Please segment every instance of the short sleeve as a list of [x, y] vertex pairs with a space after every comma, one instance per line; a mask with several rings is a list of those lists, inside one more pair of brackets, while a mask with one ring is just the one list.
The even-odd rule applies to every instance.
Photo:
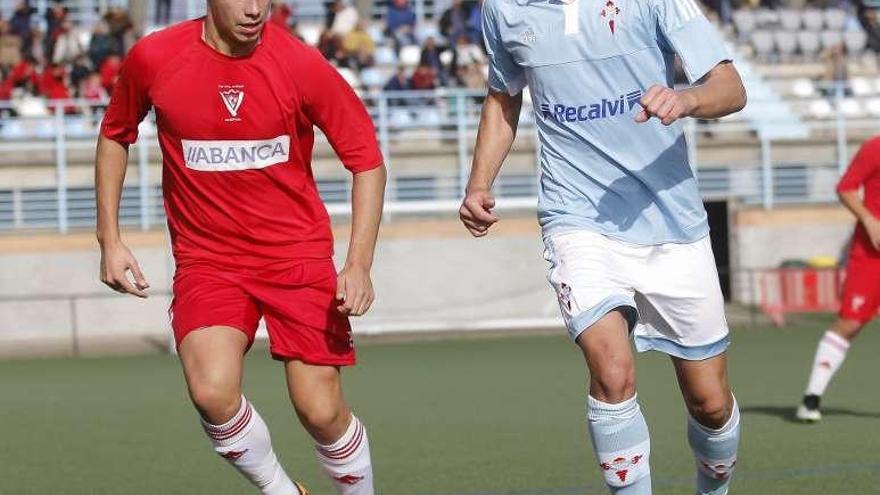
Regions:
[[489, 70], [488, 83], [490, 88], [499, 92], [505, 92], [512, 96], [520, 93], [526, 85], [525, 75], [522, 67], [516, 63], [509, 52], [504, 46], [500, 33], [500, 22], [496, 10], [495, 1], [491, 0], [485, 2], [482, 9], [482, 16], [483, 36], [489, 60]]
[[309, 65], [302, 73], [307, 75], [297, 81], [302, 94], [303, 109], [306, 117], [326, 135], [331, 145], [345, 167], [353, 173], [363, 172], [379, 167], [384, 162], [376, 138], [376, 130], [363, 103], [350, 86], [335, 69], [316, 51], [312, 51], [308, 56], [304, 57]]
[[864, 144], [859, 150], [853, 158], [850, 165], [840, 180], [837, 186], [837, 191], [840, 192], [858, 190], [862, 187], [866, 180], [880, 169], [880, 138], [876, 138]]
[[109, 105], [105, 113], [101, 127], [101, 135], [118, 142], [125, 144], [132, 144], [137, 140], [139, 123], [143, 120], [152, 105], [149, 95], [149, 87], [150, 73], [142, 51], [136, 44], [130, 51], [123, 62], [117, 81], [114, 85]]
[[674, 50], [681, 58], [686, 75], [691, 83], [695, 82], [703, 77], [717, 65], [722, 62], [732, 60], [731, 55], [725, 47], [724, 42], [718, 31], [705, 16], [698, 6], [695, 0], [655, 0], [655, 11], [659, 29]]

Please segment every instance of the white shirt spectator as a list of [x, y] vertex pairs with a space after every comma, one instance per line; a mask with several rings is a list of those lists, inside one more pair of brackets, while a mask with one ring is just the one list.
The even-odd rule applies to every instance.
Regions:
[[346, 5], [336, 13], [330, 29], [332, 33], [341, 36], [347, 34], [354, 29], [359, 19], [359, 14], [355, 7], [350, 5]]
[[469, 66], [473, 64], [481, 64], [485, 63], [485, 57], [481, 49], [477, 45], [470, 43], [465, 44], [459, 44], [455, 47], [457, 58], [456, 64], [460, 67]]

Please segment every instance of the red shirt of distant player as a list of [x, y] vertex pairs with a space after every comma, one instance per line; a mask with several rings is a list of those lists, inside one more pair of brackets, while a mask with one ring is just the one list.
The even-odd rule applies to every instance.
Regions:
[[332, 254], [332, 237], [328, 214], [319, 196], [311, 168], [314, 125], [322, 129], [346, 168], [353, 172], [367, 171], [382, 164], [372, 122], [356, 94], [320, 54], [271, 22], [266, 24], [259, 45], [246, 57], [230, 58], [209, 47], [202, 39], [204, 19], [181, 23], [145, 37], [132, 48], [125, 61], [102, 125], [102, 135], [123, 144], [136, 141], [139, 123], [153, 106], [163, 157], [163, 191], [176, 264], [203, 261], [241, 267], [264, 267], [280, 261], [329, 258]]
[[261, 317], [267, 324], [272, 355], [280, 359], [298, 359], [311, 364], [347, 365], [355, 362], [348, 319], [336, 310], [337, 274], [331, 258], [333, 242], [329, 219], [310, 168], [315, 126], [321, 128], [346, 168], [353, 172], [369, 171], [382, 163], [372, 123], [360, 99], [322, 56], [273, 23], [265, 24], [260, 42], [248, 56], [235, 58], [221, 55], [202, 40], [203, 18], [164, 29], [139, 41], [127, 55], [102, 125], [102, 136], [125, 144], [136, 141], [139, 121], [154, 107], [163, 159], [163, 193], [176, 264], [171, 312], [175, 337], [178, 344], [194, 329], [224, 326], [240, 329], [252, 341]]
[[[876, 314], [880, 305], [880, 252], [872, 246], [870, 239], [863, 225], [859, 221], [853, 235], [841, 305], [840, 314], [843, 318], [867, 323]], [[856, 154], [850, 166], [840, 181], [837, 188], [838, 192], [863, 190], [863, 204], [875, 217], [880, 218], [880, 137], [867, 141]]]

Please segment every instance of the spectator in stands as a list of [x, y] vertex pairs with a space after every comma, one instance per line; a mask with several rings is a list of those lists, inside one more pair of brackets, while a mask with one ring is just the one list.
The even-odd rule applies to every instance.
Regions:
[[475, 64], [480, 65], [486, 63], [486, 58], [481, 48], [475, 44], [465, 35], [462, 35], [457, 39], [454, 53], [453, 64], [457, 69], [463, 67], [468, 67]]
[[39, 92], [48, 99], [55, 100], [70, 99], [71, 95], [68, 86], [67, 74], [64, 66], [55, 64], [49, 64], [44, 70], [40, 80]]
[[[384, 91], [402, 91], [410, 89], [410, 82], [403, 67], [398, 67], [396, 72], [388, 81], [383, 88]], [[389, 98], [389, 105], [394, 106], [407, 106], [408, 100], [404, 98]]]
[[21, 61], [22, 41], [20, 37], [11, 32], [9, 24], [7, 22], [0, 20], [0, 69], [4, 74]]
[[439, 22], [439, 30], [445, 36], [447, 40], [457, 40], [459, 36], [468, 34], [467, 26], [470, 16], [468, 11], [464, 6], [461, 0], [453, 0], [452, 4], [442, 15]]
[[325, 30], [320, 36], [317, 44], [317, 48], [324, 57], [329, 61], [337, 63], [341, 63], [343, 56], [341, 38], [329, 30]]
[[437, 88], [437, 79], [433, 68], [426, 64], [422, 63], [417, 67], [412, 76], [410, 82], [410, 89], [417, 90], [432, 90]]
[[880, 53], [880, 6], [875, 2], [870, 2], [867, 0], [856, 0], [857, 12], [857, 18], [868, 36], [868, 47], [874, 51]]
[[468, 22], [468, 36], [471, 42], [478, 46], [483, 51], [482, 26], [482, 0], [478, 0], [476, 4], [471, 10]]
[[68, 18], [62, 22], [55, 39], [52, 60], [56, 64], [67, 64], [71, 63], [82, 54], [85, 52], [78, 30], [74, 28], [73, 24]]
[[360, 19], [354, 29], [344, 36], [342, 43], [342, 48], [344, 56], [344, 65], [359, 70], [374, 65], [375, 44], [371, 36], [366, 29], [366, 22]]
[[270, 21], [285, 28], [289, 28], [291, 24], [291, 19], [293, 15], [293, 11], [287, 3], [283, 1], [277, 1], [272, 4], [272, 7]]
[[37, 65], [43, 65], [47, 60], [45, 49], [45, 35], [39, 28], [33, 28], [29, 37], [29, 42], [26, 42], [27, 50], [23, 52], [23, 56], [32, 58]]
[[334, 15], [330, 30], [332, 34], [340, 38], [354, 29], [358, 22], [359, 18], [359, 14], [355, 7], [350, 4], [347, 0], [336, 0], [333, 6]]
[[110, 7], [103, 16], [104, 21], [106, 22], [109, 33], [114, 37], [118, 46], [117, 54], [121, 55], [125, 54], [134, 42], [137, 37], [134, 31], [133, 23], [128, 13], [125, 9], [118, 7]]
[[107, 91], [103, 86], [100, 73], [92, 72], [82, 80], [79, 86], [78, 93], [81, 98], [94, 102], [99, 102], [104, 101], [109, 97]]
[[121, 65], [121, 56], [114, 54], [112, 54], [104, 59], [99, 68], [102, 84], [108, 93], [112, 93], [112, 89], [117, 79]]
[[446, 48], [438, 46], [434, 37], [428, 37], [421, 53], [420, 64], [428, 66], [432, 68], [437, 76], [439, 84], [442, 86], [448, 85], [448, 70], [444, 65], [441, 59], [441, 54]]
[[158, 25], [166, 25], [170, 23], [171, 0], [153, 0], [155, 8], [154, 13], [154, 22]]
[[37, 9], [31, 6], [27, 0], [25, 0], [18, 4], [9, 22], [10, 24], [10, 31], [20, 37], [24, 43], [27, 38], [29, 38], [32, 27], [31, 16], [37, 12]]
[[107, 25], [105, 22], [100, 22], [95, 25], [90, 41], [88, 53], [92, 63], [93, 67], [100, 67], [105, 58], [113, 54], [122, 54], [122, 46], [118, 39], [111, 34]]
[[60, 0], [55, 0], [50, 7], [45, 13], [45, 18], [46, 34], [44, 40], [44, 53], [47, 61], [53, 60], [55, 43], [58, 37], [61, 33], [61, 28], [67, 17], [68, 12], [66, 7], [62, 4]]
[[36, 69], [37, 63], [33, 58], [24, 55], [17, 65], [13, 67], [7, 79], [12, 88], [23, 86], [29, 82], [31, 86], [36, 87], [38, 80], [38, 74]]
[[401, 46], [416, 44], [415, 33], [416, 18], [415, 13], [407, 0], [394, 0], [389, 4], [386, 19], [386, 34], [391, 37], [394, 43], [396, 51], [399, 51]]
[[82, 54], [74, 60], [70, 70], [70, 77], [71, 87], [75, 89], [78, 92], [82, 81], [90, 74], [95, 71], [88, 58], [85, 54]]
[[[845, 44], [842, 42], [826, 49], [821, 56], [825, 66], [825, 72], [822, 80], [829, 85], [823, 86], [822, 91], [829, 95], [833, 95], [837, 93], [837, 85], [846, 82], [849, 78], [848, 69], [847, 52]], [[849, 93], [849, 88], [845, 88], [845, 92]]]

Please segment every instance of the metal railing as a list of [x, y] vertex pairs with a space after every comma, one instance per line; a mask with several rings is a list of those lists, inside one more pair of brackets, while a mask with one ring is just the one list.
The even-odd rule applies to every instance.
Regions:
[[[811, 137], [795, 142], [771, 138], [745, 121], [733, 119], [710, 123], [686, 122], [690, 156], [702, 193], [708, 199], [727, 199], [771, 208], [784, 203], [818, 203], [834, 201], [834, 185], [860, 138], [880, 131], [878, 119], [847, 120], [841, 112], [834, 120], [804, 122]], [[51, 228], [61, 232], [94, 224], [94, 189], [84, 170], [92, 166], [94, 145], [104, 103], [77, 101], [47, 101], [45, 111], [25, 116], [15, 104], [4, 103], [0, 108], [0, 232]], [[378, 139], [389, 170], [388, 212], [430, 212], [454, 210], [465, 187], [484, 91], [448, 90], [364, 93], [363, 98], [376, 125]], [[149, 177], [159, 166], [155, 126], [150, 118], [141, 127], [141, 140], [130, 149], [130, 162], [137, 171], [129, 174], [123, 194], [121, 222], [147, 229], [162, 223], [161, 185]], [[538, 148], [536, 144], [535, 114], [527, 102], [521, 114], [518, 143], [495, 185], [500, 206], [528, 208], [535, 205]], [[332, 214], [346, 214], [351, 184], [348, 173], [323, 173], [318, 174], [318, 187]], [[25, 186], [18, 178], [41, 166], [46, 170], [54, 162], [53, 173], [36, 186]], [[824, 142], [822, 153], [797, 156], [798, 147]], [[329, 157], [330, 149], [320, 132], [315, 149]], [[70, 178], [76, 167], [78, 180]]]

